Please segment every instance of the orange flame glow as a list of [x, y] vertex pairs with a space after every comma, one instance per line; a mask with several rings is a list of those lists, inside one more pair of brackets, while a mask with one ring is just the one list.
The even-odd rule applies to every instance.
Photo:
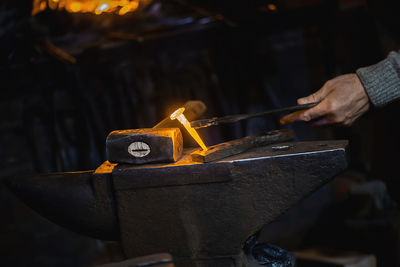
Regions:
[[124, 15], [130, 12], [137, 10], [140, 5], [144, 5], [150, 2], [152, 0], [33, 0], [33, 4], [32, 15], [36, 15], [36, 14], [41, 12], [48, 8], [55, 10], [65, 10], [72, 13], [90, 13], [98, 15], [105, 13], [115, 13], [120, 15]]
[[170, 115], [171, 120], [177, 119], [185, 128], [189, 133], [201, 147], [204, 150], [202, 151], [206, 151], [208, 150], [206, 146], [198, 134], [196, 130], [192, 128], [189, 122], [186, 118], [183, 113], [185, 109], [184, 107], [180, 108]]

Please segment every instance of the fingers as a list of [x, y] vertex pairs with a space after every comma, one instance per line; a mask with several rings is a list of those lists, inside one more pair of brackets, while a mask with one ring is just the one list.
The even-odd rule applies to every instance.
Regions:
[[[284, 125], [300, 121], [308, 122], [314, 120], [315, 120], [326, 115], [327, 113], [327, 105], [328, 105], [327, 101], [323, 101], [315, 107], [305, 110], [298, 111], [287, 115], [282, 118], [281, 118], [280, 122], [283, 126]], [[315, 122], [318, 123], [315, 125], [323, 125], [329, 123], [327, 119], [324, 120], [319, 122]]]
[[286, 124], [298, 121], [311, 122], [311, 125], [316, 126], [328, 125], [346, 126], [350, 126], [354, 121], [368, 110], [370, 105], [369, 100], [364, 88], [356, 74], [345, 74], [337, 77], [325, 83], [323, 87], [315, 93], [303, 98], [298, 99], [298, 104], [304, 104], [314, 102], [319, 102], [319, 104], [314, 107], [299, 113], [290, 114], [281, 119], [281, 123]]
[[301, 110], [289, 114], [285, 116], [280, 119], [280, 123], [281, 125], [285, 125], [293, 123], [297, 121], [300, 121], [299, 117], [303, 112], [304, 114], [305, 110]]
[[301, 98], [297, 100], [297, 104], [304, 104], [318, 102], [322, 101], [321, 103], [314, 107], [310, 109], [292, 113], [283, 117], [280, 121], [281, 124], [284, 125], [299, 121], [303, 121], [307, 122], [318, 118], [322, 116], [326, 113], [324, 109], [326, 108], [326, 103], [324, 104], [322, 100], [326, 98], [326, 97], [332, 90], [333, 86], [332, 81], [327, 81], [321, 89], [314, 93], [306, 97]]
[[327, 101], [323, 101], [314, 107], [306, 110], [300, 114], [299, 113], [298, 119], [299, 121], [303, 121], [308, 122], [319, 118], [327, 114]]
[[311, 95], [307, 97], [304, 97], [297, 100], [297, 104], [302, 105], [300, 104], [305, 104], [315, 102], [314, 100], [315, 98], [314, 94]]
[[329, 93], [332, 89], [332, 83], [331, 81], [327, 81], [322, 88], [316, 92], [306, 97], [301, 98], [297, 100], [297, 103], [300, 104], [305, 104], [309, 103], [318, 102], [325, 98]]

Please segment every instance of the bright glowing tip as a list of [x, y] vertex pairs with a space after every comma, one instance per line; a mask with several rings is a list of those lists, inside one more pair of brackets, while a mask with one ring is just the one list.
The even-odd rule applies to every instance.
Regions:
[[174, 120], [179, 116], [185, 111], [185, 108], [183, 107], [178, 109], [170, 115], [170, 119], [173, 120]]
[[185, 128], [188, 132], [200, 146], [205, 151], [207, 151], [207, 147], [206, 146], [196, 131], [196, 130], [191, 127], [190, 123], [186, 118], [183, 113], [186, 110], [183, 107], [178, 109], [170, 115], [170, 119], [173, 120], [177, 119]]
[[100, 5], [97, 10], [100, 11], [106, 11], [104, 10], [108, 9], [109, 5], [106, 3], [104, 3]]

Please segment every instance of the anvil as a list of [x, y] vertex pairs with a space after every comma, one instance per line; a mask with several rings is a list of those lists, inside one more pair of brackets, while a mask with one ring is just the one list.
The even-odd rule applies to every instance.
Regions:
[[191, 150], [187, 150], [179, 161], [167, 164], [131, 165], [117, 165], [106, 162], [94, 171], [52, 174], [9, 180], [9, 187], [35, 210], [56, 223], [83, 234], [106, 240], [120, 240], [125, 254], [128, 258], [163, 252], [171, 253], [177, 266], [247, 266], [242, 251], [245, 241], [267, 224], [271, 222], [299, 201], [320, 187], [346, 168], [346, 151], [347, 141], [314, 141], [310, 142], [292, 142], [269, 145], [252, 149], [243, 153], [210, 163], [201, 163], [193, 162], [190, 156]]

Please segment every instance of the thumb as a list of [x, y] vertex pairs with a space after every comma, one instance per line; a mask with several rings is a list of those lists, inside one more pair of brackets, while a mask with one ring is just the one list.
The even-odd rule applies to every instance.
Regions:
[[300, 98], [297, 101], [298, 104], [305, 104], [309, 103], [318, 102], [325, 98], [328, 92], [327, 91], [324, 86], [321, 89], [314, 93], [306, 97]]
[[327, 113], [327, 100], [323, 101], [314, 107], [306, 110], [302, 113], [299, 115], [298, 120], [307, 122], [313, 120], [317, 119], [326, 115]]

